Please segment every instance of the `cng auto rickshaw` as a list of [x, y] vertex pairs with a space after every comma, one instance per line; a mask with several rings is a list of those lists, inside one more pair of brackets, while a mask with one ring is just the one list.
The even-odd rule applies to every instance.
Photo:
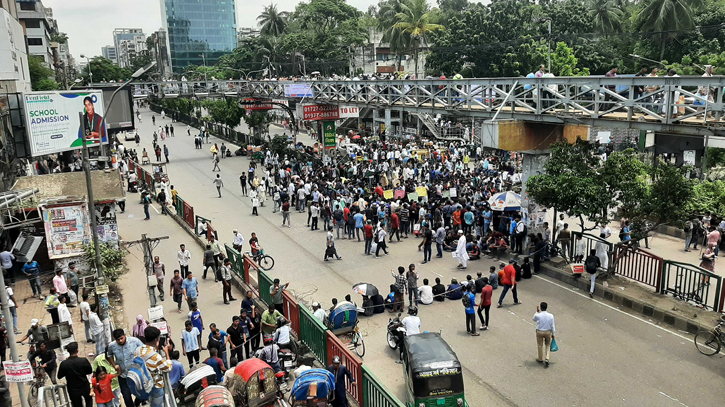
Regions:
[[468, 407], [464, 393], [464, 385], [461, 365], [455, 353], [448, 344], [444, 341], [439, 333], [423, 333], [404, 337], [403, 365], [406, 382], [407, 398], [406, 407]]

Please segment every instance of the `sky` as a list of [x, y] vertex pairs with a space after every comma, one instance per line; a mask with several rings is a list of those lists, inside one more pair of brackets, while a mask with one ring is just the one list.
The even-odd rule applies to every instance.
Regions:
[[[141, 28], [147, 36], [161, 28], [162, 24], [160, 8], [160, 0], [42, 0], [44, 5], [53, 9], [54, 17], [58, 23], [59, 30], [68, 34], [70, 51], [79, 63], [81, 54], [92, 56], [101, 55], [101, 47], [113, 44], [112, 31], [116, 28]], [[256, 17], [262, 12], [264, 6], [270, 4], [270, 0], [236, 0], [237, 20], [237, 27], [257, 27]], [[299, 0], [273, 0], [280, 10], [293, 11]], [[348, 0], [348, 4], [352, 5], [363, 11], [367, 10], [368, 6], [372, 4], [377, 4], [377, 0]]]

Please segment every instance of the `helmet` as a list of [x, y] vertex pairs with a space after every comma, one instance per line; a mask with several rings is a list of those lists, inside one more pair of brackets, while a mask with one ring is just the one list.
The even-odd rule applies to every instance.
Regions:
[[277, 327], [281, 327], [285, 325], [288, 321], [283, 317], [281, 316], [276, 319], [276, 321]]
[[335, 364], [340, 364], [341, 362], [341, 360], [339, 356], [334, 356], [333, 359], [332, 363]]
[[263, 336], [263, 341], [264, 345], [268, 345], [273, 343], [273, 337], [270, 335], [267, 334]]
[[414, 316], [416, 316], [418, 312], [418, 308], [415, 306], [410, 306], [408, 309], [408, 314]]

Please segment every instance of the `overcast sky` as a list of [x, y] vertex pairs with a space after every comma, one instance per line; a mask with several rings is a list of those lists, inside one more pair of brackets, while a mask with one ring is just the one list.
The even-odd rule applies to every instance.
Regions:
[[[112, 45], [112, 31], [116, 28], [142, 28], [147, 36], [162, 27], [160, 7], [160, 0], [41, 0], [45, 6], [53, 8], [54, 17], [58, 22], [59, 30], [68, 34], [70, 51], [78, 61], [80, 54], [91, 56], [100, 55], [102, 46]], [[270, 0], [237, 0], [237, 21], [238, 27], [248, 27], [257, 25], [256, 18], [261, 12], [264, 5], [270, 4]], [[278, 9], [282, 10], [293, 11], [295, 6], [300, 1], [292, 0], [276, 0], [272, 2], [278, 5]], [[348, 3], [364, 11], [372, 4], [377, 4], [377, 0], [348, 0]]]

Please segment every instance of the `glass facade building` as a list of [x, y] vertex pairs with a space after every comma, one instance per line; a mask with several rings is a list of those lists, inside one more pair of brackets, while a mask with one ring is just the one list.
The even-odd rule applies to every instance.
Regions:
[[235, 0], [160, 0], [164, 28], [168, 34], [168, 43], [172, 68], [175, 73], [181, 73], [188, 65], [212, 65], [216, 63], [220, 56], [230, 52], [236, 47], [237, 43]]

